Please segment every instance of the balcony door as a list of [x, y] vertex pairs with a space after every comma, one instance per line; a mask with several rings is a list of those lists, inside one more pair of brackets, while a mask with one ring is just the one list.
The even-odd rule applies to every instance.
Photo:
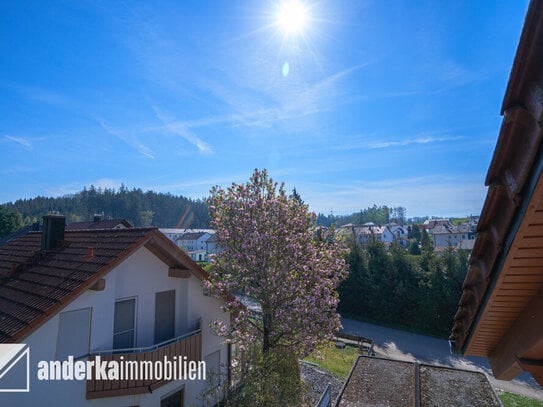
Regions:
[[135, 345], [135, 335], [136, 299], [134, 298], [129, 299], [119, 300], [115, 302], [114, 317], [114, 324], [113, 347], [115, 349], [133, 348]]
[[155, 344], [163, 342], [168, 340], [174, 338], [175, 334], [175, 289], [167, 291], [156, 293], [155, 302]]

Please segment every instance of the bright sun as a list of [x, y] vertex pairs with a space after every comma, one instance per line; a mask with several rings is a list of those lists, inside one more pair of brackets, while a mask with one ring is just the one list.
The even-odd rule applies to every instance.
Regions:
[[286, 34], [302, 34], [307, 25], [308, 19], [308, 11], [306, 7], [302, 2], [294, 0], [286, 0], [279, 6], [276, 23], [281, 30]]

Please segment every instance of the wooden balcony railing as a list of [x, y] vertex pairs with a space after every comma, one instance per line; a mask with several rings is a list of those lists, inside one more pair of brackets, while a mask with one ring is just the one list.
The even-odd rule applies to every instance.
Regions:
[[[120, 349], [94, 352], [90, 355], [89, 360], [95, 363], [102, 362], [116, 361], [122, 372], [122, 377], [118, 380], [100, 377], [96, 373], [96, 369], [93, 370], [92, 378], [87, 381], [86, 398], [91, 399], [141, 394], [151, 392], [173, 379], [159, 379], [151, 372], [152, 379], [146, 378], [143, 371], [140, 367], [146, 364], [154, 369], [155, 362], [167, 360], [174, 362], [171, 366], [176, 370], [172, 373], [179, 378], [189, 373], [185, 371], [191, 361], [198, 363], [202, 360], [202, 336], [200, 328], [189, 333], [149, 347], [143, 348]], [[135, 375], [135, 369], [139, 369]]]

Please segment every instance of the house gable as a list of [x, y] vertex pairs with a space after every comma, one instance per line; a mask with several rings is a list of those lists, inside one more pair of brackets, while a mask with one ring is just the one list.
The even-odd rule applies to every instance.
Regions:
[[141, 247], [145, 247], [171, 268], [188, 270], [200, 279], [206, 278], [206, 272], [198, 266], [184, 253], [156, 229], [135, 228], [131, 229], [65, 231], [64, 239], [59, 246], [47, 251], [41, 249], [41, 232], [28, 234], [0, 248], [0, 327], [0, 342], [16, 342], [21, 340], [84, 292], [93, 287], [110, 271]]

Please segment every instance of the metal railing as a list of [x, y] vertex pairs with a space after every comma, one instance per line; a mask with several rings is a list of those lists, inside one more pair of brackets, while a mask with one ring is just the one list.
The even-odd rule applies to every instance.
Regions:
[[149, 352], [171, 344], [202, 332], [201, 325], [201, 318], [198, 322], [198, 328], [194, 330], [184, 334], [167, 340], [156, 344], [145, 347], [123, 348], [118, 349], [98, 350], [92, 351], [89, 356], [107, 355], [134, 353], [140, 353]]

